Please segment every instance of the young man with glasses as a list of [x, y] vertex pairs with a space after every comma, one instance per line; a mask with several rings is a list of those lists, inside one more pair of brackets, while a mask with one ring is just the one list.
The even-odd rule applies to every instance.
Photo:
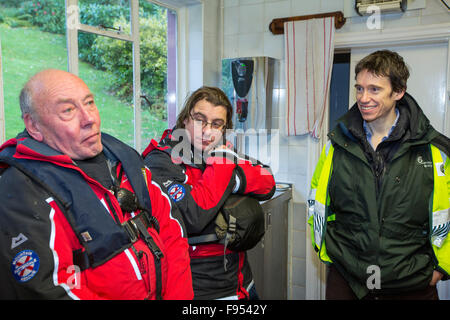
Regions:
[[153, 139], [143, 154], [146, 164], [150, 169], [153, 177], [165, 187], [169, 196], [179, 208], [184, 219], [191, 245], [189, 249], [195, 299], [247, 299], [256, 296], [253, 284], [252, 275], [245, 252], [237, 252], [224, 248], [223, 244], [216, 242], [205, 243], [192, 241], [194, 238], [198, 239], [214, 230], [214, 222], [219, 211], [227, 198], [233, 194], [249, 195], [259, 200], [269, 199], [275, 191], [275, 183], [270, 168], [253, 159], [237, 154], [225, 139], [225, 130], [232, 128], [232, 106], [225, 94], [217, 87], [200, 87], [186, 101], [183, 109], [179, 114], [175, 128], [166, 130], [159, 143]]

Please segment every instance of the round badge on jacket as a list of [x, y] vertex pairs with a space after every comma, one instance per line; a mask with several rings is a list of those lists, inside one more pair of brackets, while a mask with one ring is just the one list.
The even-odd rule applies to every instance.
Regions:
[[182, 185], [178, 184], [173, 184], [168, 190], [169, 196], [176, 202], [182, 200], [185, 195], [185, 189]]
[[11, 270], [15, 279], [20, 282], [26, 282], [33, 278], [37, 273], [39, 269], [40, 264], [40, 260], [38, 255], [32, 250], [23, 250], [16, 255], [13, 260], [11, 264]]

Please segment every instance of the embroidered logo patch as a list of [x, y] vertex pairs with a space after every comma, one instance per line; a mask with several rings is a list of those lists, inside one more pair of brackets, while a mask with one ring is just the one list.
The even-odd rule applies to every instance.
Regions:
[[170, 197], [176, 202], [182, 200], [185, 195], [185, 189], [182, 185], [178, 184], [175, 184], [169, 188], [168, 191]]
[[11, 243], [11, 249], [13, 249], [17, 247], [27, 241], [29, 239], [26, 236], [21, 233], [16, 237], [13, 237]]
[[422, 156], [419, 155], [417, 159], [417, 163], [420, 165], [421, 165], [425, 168], [431, 168], [432, 166], [432, 161], [424, 161], [422, 157]]
[[23, 250], [16, 255], [13, 260], [11, 264], [11, 270], [15, 279], [20, 282], [26, 282], [33, 278], [37, 273], [39, 269], [40, 263], [39, 257], [34, 251], [30, 250]]

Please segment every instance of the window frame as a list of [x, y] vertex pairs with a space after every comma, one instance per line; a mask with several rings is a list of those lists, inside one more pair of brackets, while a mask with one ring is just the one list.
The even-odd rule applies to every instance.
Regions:
[[2, 57], [2, 53], [1, 40], [0, 42], [0, 145], [1, 143], [2, 145], [6, 138], [5, 126], [5, 122], [4, 105], [3, 81]]
[[78, 62], [79, 62], [78, 55], [78, 33], [79, 31], [108, 37], [119, 40], [131, 42], [133, 51], [133, 94], [134, 116], [134, 148], [139, 151], [142, 149], [142, 140], [140, 135], [142, 126], [141, 113], [141, 100], [140, 96], [141, 90], [140, 67], [139, 15], [139, 4], [138, 0], [130, 0], [130, 12], [131, 34], [129, 35], [122, 32], [115, 32], [102, 29], [98, 27], [80, 24], [78, 0], [65, 0], [66, 12], [66, 35], [68, 55], [68, 71], [76, 75], [79, 75]]
[[[80, 23], [78, 0], [65, 0], [66, 35], [68, 66], [68, 71], [76, 75], [79, 75], [78, 40], [78, 32], [84, 32], [112, 38], [132, 43], [133, 53], [133, 89], [134, 123], [134, 148], [139, 152], [143, 150], [141, 134], [142, 126], [141, 91], [141, 81], [140, 72], [141, 68], [140, 57], [139, 14], [139, 0], [129, 0], [130, 12], [131, 34], [120, 32], [107, 30], [94, 26], [85, 25]], [[174, 28], [175, 44], [171, 48], [176, 51], [171, 53], [172, 57], [171, 76], [170, 74], [171, 82], [167, 84], [168, 94], [167, 104], [168, 122], [169, 126], [174, 120], [174, 109], [176, 114], [177, 100], [169, 97], [177, 97], [177, 87], [178, 81], [177, 77], [178, 61], [178, 40], [177, 36], [178, 32], [177, 24], [178, 16], [178, 8], [163, 3], [155, 0], [147, 0], [147, 1], [163, 7], [176, 13], [175, 14]], [[4, 113], [2, 58], [1, 43], [0, 44], [0, 144], [6, 140], [6, 121]], [[169, 67], [167, 71], [169, 74]]]

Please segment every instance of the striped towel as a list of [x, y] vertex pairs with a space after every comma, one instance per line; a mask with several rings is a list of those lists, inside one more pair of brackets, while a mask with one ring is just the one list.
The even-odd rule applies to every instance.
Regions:
[[285, 53], [287, 97], [286, 106], [287, 136], [309, 134], [318, 139], [324, 120], [324, 116], [328, 98], [334, 51], [334, 17], [329, 18], [312, 19], [301, 21], [292, 21], [284, 23], [285, 37]]

